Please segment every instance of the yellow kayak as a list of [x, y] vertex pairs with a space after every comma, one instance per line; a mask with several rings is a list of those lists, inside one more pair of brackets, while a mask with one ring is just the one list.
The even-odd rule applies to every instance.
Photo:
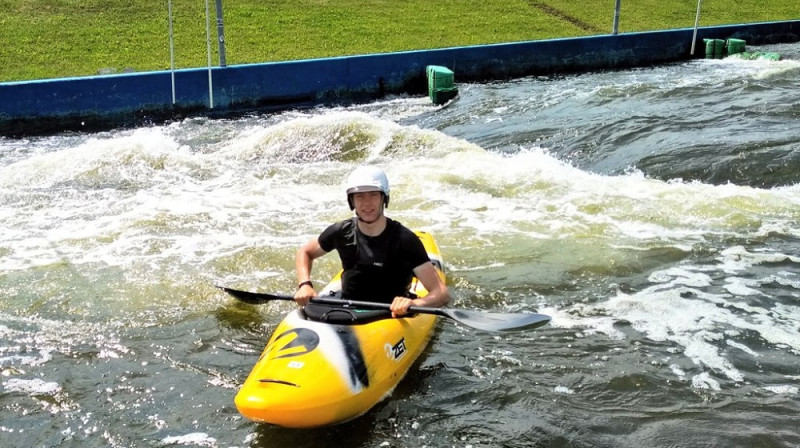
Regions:
[[[290, 312], [277, 327], [258, 361], [235, 397], [235, 404], [240, 413], [251, 420], [296, 428], [316, 427], [340, 423], [362, 415], [393, 391], [426, 346], [431, 336], [437, 317], [430, 314], [417, 314], [410, 317], [393, 319], [387, 311], [364, 311], [327, 307], [309, 304], [306, 308]], [[416, 231], [443, 280], [442, 258], [438, 246], [430, 234]], [[340, 272], [322, 292], [327, 293], [340, 290]], [[427, 292], [418, 280], [414, 279], [410, 291], [418, 296], [424, 296]]]

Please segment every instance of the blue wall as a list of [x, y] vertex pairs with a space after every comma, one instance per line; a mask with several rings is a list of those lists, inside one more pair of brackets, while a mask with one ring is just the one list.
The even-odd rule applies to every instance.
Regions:
[[[389, 93], [425, 94], [427, 87], [424, 68], [428, 65], [441, 65], [453, 69], [457, 82], [478, 82], [532, 75], [645, 66], [689, 59], [693, 30], [688, 28], [644, 33], [634, 33], [454, 48], [212, 68], [214, 109], [209, 109], [208, 68], [175, 71], [176, 105], [172, 104], [171, 75], [169, 71], [147, 72], [20, 82], [0, 83], [0, 135], [13, 136], [69, 130], [97, 130], [178, 118], [189, 115], [206, 115], [219, 116], [256, 110], [265, 111], [301, 107], [317, 104], [368, 101]], [[792, 21], [699, 28], [695, 57], [705, 57], [704, 38], [738, 38], [746, 40], [748, 45], [800, 41], [800, 20]]]

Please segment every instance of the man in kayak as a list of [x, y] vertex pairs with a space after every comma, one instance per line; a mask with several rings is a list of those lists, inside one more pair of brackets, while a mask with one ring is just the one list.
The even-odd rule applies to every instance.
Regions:
[[[384, 216], [384, 209], [389, 205], [390, 191], [388, 180], [382, 169], [375, 167], [358, 167], [348, 178], [346, 185], [347, 200], [351, 210], [355, 212], [355, 217], [331, 225], [320, 234], [298, 249], [296, 256], [296, 268], [298, 287], [294, 297], [299, 305], [304, 306], [317, 294], [310, 280], [313, 260], [322, 256], [335, 249], [339, 254], [342, 264], [342, 294], [345, 299], [390, 303], [393, 317], [406, 315], [410, 306], [442, 307], [449, 301], [449, 294], [446, 286], [439, 276], [422, 243], [413, 232], [398, 222]], [[413, 276], [422, 282], [428, 292], [426, 296], [418, 298], [408, 296], [409, 287]]]

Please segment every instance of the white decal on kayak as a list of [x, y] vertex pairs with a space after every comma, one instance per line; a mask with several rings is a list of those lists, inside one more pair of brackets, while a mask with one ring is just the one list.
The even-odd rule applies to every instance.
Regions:
[[404, 337], [400, 341], [393, 345], [389, 344], [390, 343], [385, 344], [385, 351], [388, 358], [393, 360], [398, 361], [403, 358], [407, 350], [406, 347]]
[[[286, 332], [291, 336], [291, 332], [299, 330], [299, 336], [308, 336], [312, 333], [317, 336], [315, 344], [303, 344], [308, 348], [314, 345], [314, 350], [305, 350], [305, 354], [314, 351], [323, 358], [318, 361], [331, 366], [340, 376], [343, 382], [350, 390], [352, 394], [358, 393], [369, 386], [368, 376], [364, 359], [357, 340], [350, 326], [341, 326], [309, 321], [301, 314], [301, 310], [295, 309], [285, 320], [286, 324], [295, 328]], [[315, 365], [317, 361], [310, 361], [306, 358], [294, 357], [283, 357], [290, 361], [297, 361]]]
[[294, 369], [300, 369], [304, 367], [304, 363], [299, 361], [292, 361], [288, 363], [288, 367]]

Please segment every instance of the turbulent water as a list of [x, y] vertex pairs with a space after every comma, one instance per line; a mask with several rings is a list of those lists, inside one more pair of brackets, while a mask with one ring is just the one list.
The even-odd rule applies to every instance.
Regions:
[[[462, 85], [460, 99], [441, 109], [424, 98], [396, 98], [368, 105], [219, 120], [195, 119], [129, 130], [0, 141], [0, 445], [14, 447], [323, 447], [799, 447], [800, 396], [800, 45], [763, 47], [783, 54], [783, 61], [706, 60], [633, 70], [521, 79], [502, 83]], [[293, 256], [296, 248], [327, 225], [349, 215], [341, 185], [343, 177], [361, 163], [385, 167], [394, 190], [389, 215], [413, 228], [433, 232], [443, 252], [455, 307], [503, 312], [541, 312], [553, 316], [551, 325], [531, 332], [496, 335], [441, 321], [425, 355], [393, 394], [362, 418], [333, 428], [290, 430], [249, 422], [238, 415], [232, 400], [278, 321], [295, 305], [244, 306], [214, 288], [218, 284], [267, 292], [294, 291]], [[322, 284], [337, 269], [335, 255], [317, 262], [313, 279]]]

